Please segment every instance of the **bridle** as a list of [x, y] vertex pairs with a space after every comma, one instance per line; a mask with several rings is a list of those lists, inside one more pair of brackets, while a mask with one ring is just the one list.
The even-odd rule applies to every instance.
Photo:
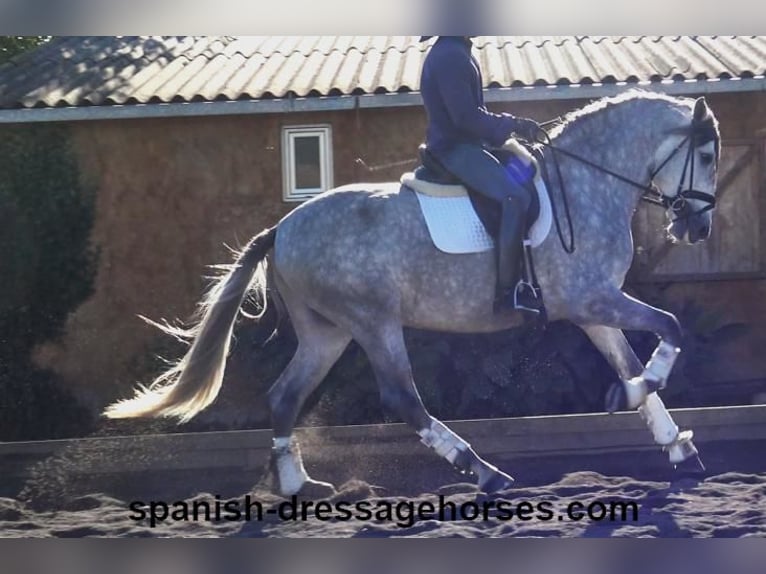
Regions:
[[[644, 201], [672, 210], [677, 216], [672, 222], [693, 217], [714, 209], [716, 202], [715, 195], [694, 189], [695, 149], [707, 140], [708, 133], [711, 128], [705, 120], [698, 120], [694, 119], [689, 132], [665, 159], [650, 174], [650, 184], [642, 197]], [[675, 195], [671, 196], [664, 195], [652, 182], [659, 173], [675, 156], [682, 148], [687, 143], [687, 149], [685, 161]], [[693, 211], [687, 209], [689, 199], [694, 199], [705, 202], [707, 205]], [[689, 170], [689, 185], [688, 189], [682, 189], [687, 172]], [[713, 141], [717, 141], [713, 134]], [[716, 148], [716, 157], [719, 152]]]
[[[719, 154], [719, 144], [715, 127], [710, 118], [698, 119], [694, 118], [689, 127], [682, 130], [686, 135], [655, 169], [649, 171], [649, 184], [643, 184], [593, 162], [575, 153], [552, 144], [548, 133], [541, 128], [539, 133], [541, 137], [536, 138], [535, 142], [551, 150], [561, 190], [569, 231], [569, 243], [565, 244], [554, 202], [552, 204], [554, 219], [561, 244], [565, 251], [570, 254], [574, 252], [574, 235], [564, 181], [561, 174], [557, 154], [566, 156], [642, 191], [641, 200], [673, 211], [676, 216], [672, 222], [690, 218], [712, 210], [716, 204], [715, 195], [694, 188], [695, 156], [694, 152], [697, 147], [709, 141], [716, 142], [716, 162]], [[686, 144], [686, 156], [684, 165], [675, 194], [671, 196], [663, 194], [654, 182], [656, 177], [682, 149]], [[543, 177], [550, 193], [552, 189], [547, 164], [538, 148], [537, 156], [544, 169]], [[696, 210], [688, 209], [688, 200], [698, 200], [707, 204]], [[687, 189], [683, 189], [687, 171], [689, 175], [689, 185]]]

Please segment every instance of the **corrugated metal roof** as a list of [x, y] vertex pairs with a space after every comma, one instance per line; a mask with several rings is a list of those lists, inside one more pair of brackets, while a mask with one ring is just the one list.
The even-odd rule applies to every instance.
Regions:
[[[421, 66], [429, 45], [412, 36], [276, 37], [77, 37], [55, 38], [51, 42], [0, 67], [0, 109], [59, 107], [146, 103], [230, 101], [301, 97], [397, 93], [418, 91]], [[766, 72], [766, 36], [668, 37], [664, 36], [616, 37], [591, 36], [496, 36], [475, 38], [475, 52], [482, 65], [486, 87], [570, 85], [671, 80], [695, 80], [762, 77]]]

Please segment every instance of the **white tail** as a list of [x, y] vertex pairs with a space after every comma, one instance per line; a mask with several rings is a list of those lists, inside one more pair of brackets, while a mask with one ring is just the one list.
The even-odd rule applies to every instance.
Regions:
[[105, 408], [103, 415], [110, 418], [159, 417], [174, 417], [185, 423], [212, 403], [218, 394], [222, 383], [234, 323], [245, 295], [252, 285], [259, 291], [263, 302], [261, 316], [266, 308], [266, 279], [262, 263], [269, 250], [273, 247], [277, 228], [273, 227], [254, 237], [240, 254], [229, 272], [218, 281], [200, 305], [199, 314], [201, 318], [198, 324], [188, 331], [151, 322], [168, 333], [177, 337], [191, 339], [192, 343], [186, 354], [179, 362], [155, 379], [149, 387], [138, 387], [133, 398], [118, 401]]

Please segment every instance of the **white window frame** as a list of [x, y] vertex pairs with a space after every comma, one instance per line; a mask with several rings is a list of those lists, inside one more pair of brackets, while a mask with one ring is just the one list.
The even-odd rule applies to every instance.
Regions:
[[[283, 201], [288, 202], [294, 202], [303, 201], [331, 188], [333, 184], [332, 130], [330, 125], [304, 125], [302, 126], [289, 126], [283, 127], [282, 134], [283, 191]], [[296, 168], [293, 143], [297, 137], [319, 136], [320, 166], [320, 175], [321, 187], [308, 189], [296, 189]]]

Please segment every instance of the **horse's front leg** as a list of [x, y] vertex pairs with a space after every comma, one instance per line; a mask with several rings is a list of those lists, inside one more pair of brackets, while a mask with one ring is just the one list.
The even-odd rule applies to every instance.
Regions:
[[[704, 468], [698, 456], [698, 452], [692, 441], [693, 435], [692, 430], [680, 431], [656, 391], [646, 396], [644, 401], [638, 406], [638, 412], [649, 428], [656, 443], [668, 451], [671, 464], [676, 465], [694, 456], [700, 467]], [[620, 329], [599, 325], [581, 325], [582, 329], [611, 365], [615, 369], [625, 385], [631, 385], [637, 378], [642, 377], [649, 366], [644, 367]]]
[[[617, 371], [631, 374], [623, 377], [623, 384], [610, 393], [607, 403], [608, 410], [612, 412], [621, 408], [634, 409], [642, 405], [650, 394], [664, 388], [679, 353], [682, 337], [681, 327], [674, 315], [637, 300], [618, 290], [614, 290], [607, 296], [603, 296], [593, 300], [584, 306], [584, 312], [575, 322], [582, 326], [593, 325], [622, 329], [653, 332], [661, 339], [646, 366], [642, 366], [625, 342], [633, 358], [627, 359], [624, 351], [609, 350], [610, 355], [618, 351], [620, 364], [614, 366]], [[616, 343], [607, 344], [609, 348]]]
[[[603, 321], [612, 325], [593, 324], [596, 318], [592, 317], [587, 323], [581, 322], [580, 326], [622, 379], [624, 385], [616, 387], [621, 393], [610, 391], [612, 405], [607, 408], [611, 411], [617, 410], [616, 402], [626, 402], [615, 398], [619, 394], [624, 397], [641, 395], [641, 401], [636, 405], [639, 413], [649, 427], [656, 443], [668, 451], [671, 463], [675, 465], [692, 458], [703, 468], [692, 439], [693, 433], [689, 430], [680, 432], [655, 389], [664, 386], [679, 350], [677, 345], [680, 340], [681, 332], [678, 323], [673, 315], [652, 307], [621, 293], [619, 297], [607, 306], [595, 305], [591, 309], [599, 311]], [[661, 337], [660, 343], [646, 366], [641, 363], [619, 327], [628, 329], [653, 331]], [[662, 354], [671, 349], [670, 361]]]

